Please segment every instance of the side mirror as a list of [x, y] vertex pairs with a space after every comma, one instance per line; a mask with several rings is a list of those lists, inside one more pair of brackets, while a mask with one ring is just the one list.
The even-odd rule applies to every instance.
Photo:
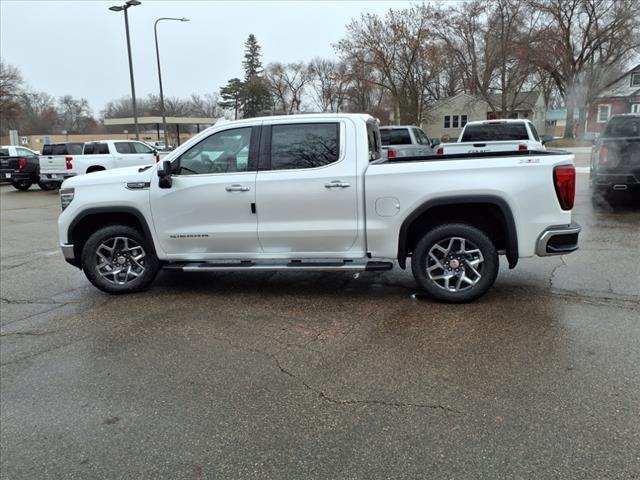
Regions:
[[171, 165], [171, 161], [166, 160], [162, 162], [161, 168], [158, 168], [157, 173], [159, 180], [159, 188], [171, 188], [172, 184], [172, 179], [171, 172], [172, 168]]

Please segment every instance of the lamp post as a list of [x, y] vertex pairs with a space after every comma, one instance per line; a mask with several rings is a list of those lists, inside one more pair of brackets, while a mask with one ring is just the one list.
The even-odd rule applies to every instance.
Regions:
[[[158, 41], [157, 30], [157, 26], [159, 22], [165, 20], [169, 20], [185, 22], [190, 20], [186, 18], [165, 17], [161, 17], [156, 20], [154, 24], [155, 47], [156, 47], [157, 64], [159, 84], [160, 98], [160, 104], [163, 126], [163, 131], [165, 144], [165, 148], [168, 148], [169, 143], [168, 140], [165, 109], [164, 102], [163, 90], [161, 72], [160, 59]], [[179, 138], [178, 141], [179, 144]]]
[[142, 3], [137, 0], [128, 0], [123, 6], [112, 6], [108, 9], [115, 12], [124, 11], [125, 25], [127, 45], [131, 89], [133, 113], [135, 129], [135, 134], [136, 140], [139, 140], [139, 132], [136, 103], [134, 79], [132, 60], [130, 39], [128, 19], [128, 15], [127, 11], [130, 7], [139, 5]]

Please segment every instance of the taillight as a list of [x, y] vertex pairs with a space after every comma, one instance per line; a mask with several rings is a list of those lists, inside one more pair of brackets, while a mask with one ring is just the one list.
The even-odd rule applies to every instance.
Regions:
[[602, 145], [599, 150], [599, 162], [602, 163], [607, 163], [608, 159], [608, 149], [607, 145]]
[[570, 210], [573, 208], [575, 197], [575, 181], [576, 173], [574, 165], [564, 165], [555, 167], [553, 172], [554, 184], [556, 192], [560, 205], [563, 210]]
[[397, 152], [394, 150], [390, 149], [389, 148], [387, 157], [390, 158], [396, 158], [397, 156]]
[[528, 149], [528, 147], [524, 144], [520, 144], [519, 147], [519, 151], [527, 151]]
[[443, 155], [443, 147], [438, 147], [436, 151], [436, 154], [439, 155]]
[[18, 162], [19, 169], [23, 169], [26, 167], [27, 163], [27, 159], [25, 158], [20, 158], [19, 157]]
[[66, 167], [67, 170], [71, 170], [73, 167], [72, 163], [73, 157], [69, 156], [67, 157], [65, 157]]

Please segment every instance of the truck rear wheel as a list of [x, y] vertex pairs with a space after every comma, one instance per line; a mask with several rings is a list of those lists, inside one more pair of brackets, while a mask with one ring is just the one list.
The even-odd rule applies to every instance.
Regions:
[[55, 189], [59, 188], [60, 184], [59, 183], [51, 182], [47, 182], [39, 181], [38, 184], [39, 188], [45, 191], [55, 190]]
[[131, 293], [140, 291], [148, 287], [154, 279], [159, 269], [159, 263], [151, 243], [137, 229], [124, 225], [111, 225], [98, 230], [91, 235], [85, 244], [82, 253], [83, 271], [91, 283], [102, 291], [113, 294]]
[[12, 186], [16, 189], [21, 191], [25, 191], [29, 189], [33, 183], [28, 180], [18, 180], [16, 181], [12, 181]]
[[412, 270], [417, 283], [423, 289], [435, 300], [448, 303], [463, 303], [473, 301], [486, 293], [493, 284], [497, 276], [499, 264], [497, 251], [490, 238], [482, 231], [475, 227], [465, 224], [444, 224], [431, 230], [417, 243], [412, 256]]

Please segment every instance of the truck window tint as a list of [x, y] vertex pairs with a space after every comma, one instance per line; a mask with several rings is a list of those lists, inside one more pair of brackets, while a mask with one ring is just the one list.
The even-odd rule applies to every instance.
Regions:
[[199, 143], [186, 152], [178, 159], [177, 174], [182, 175], [189, 175], [215, 173], [240, 172], [248, 172], [249, 160], [249, 152], [252, 127], [244, 127], [215, 133]]
[[81, 155], [83, 151], [84, 143], [68, 143], [66, 144], [65, 144], [67, 151], [69, 155]]
[[124, 154], [128, 154], [135, 153], [133, 150], [130, 142], [114, 142], [117, 153]]
[[369, 155], [369, 161], [373, 161], [381, 158], [381, 142], [379, 129], [377, 127], [373, 122], [367, 122], [368, 147]]
[[51, 144], [45, 144], [47, 145], [43, 145], [41, 153], [43, 155], [52, 155], [53, 147]]
[[528, 135], [524, 123], [489, 123], [478, 125], [467, 125], [461, 140], [462, 142], [495, 141], [520, 140], [528, 140]]
[[153, 153], [152, 149], [148, 146], [142, 143], [138, 142], [130, 142], [131, 147], [133, 152], [140, 154], [149, 154]]
[[540, 141], [540, 139], [537, 131], [534, 125], [533, 124], [529, 124], [529, 126], [531, 130], [533, 136], [536, 141]]
[[86, 145], [85, 143], [83, 154], [85, 155], [89, 155], [94, 154], [95, 149], [94, 146], [96, 144], [91, 143], [87, 143]]
[[9, 152], [8, 149], [0, 149], [0, 156], [9, 156]]
[[320, 167], [337, 161], [339, 157], [339, 123], [312, 123], [310, 124], [276, 125], [272, 126], [271, 153], [271, 170], [312, 168]]
[[412, 144], [410, 135], [409, 130], [405, 128], [400, 129], [382, 129], [381, 132], [382, 145], [386, 146], [391, 145], [408, 145]]
[[56, 144], [52, 146], [52, 155], [69, 155], [70, 153], [68, 148], [66, 144]]
[[630, 137], [640, 137], [640, 118], [626, 117], [613, 117], [608, 123], [602, 136], [611, 138]]

